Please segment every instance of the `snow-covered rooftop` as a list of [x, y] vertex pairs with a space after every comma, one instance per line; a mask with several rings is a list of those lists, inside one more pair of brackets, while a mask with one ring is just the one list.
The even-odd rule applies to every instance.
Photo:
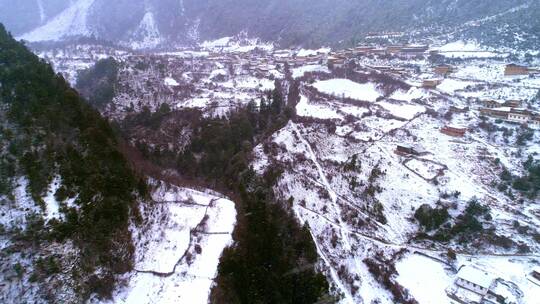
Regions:
[[496, 278], [492, 275], [475, 267], [467, 265], [461, 268], [458, 273], [458, 278], [477, 285], [481, 286], [482, 288], [489, 289]]

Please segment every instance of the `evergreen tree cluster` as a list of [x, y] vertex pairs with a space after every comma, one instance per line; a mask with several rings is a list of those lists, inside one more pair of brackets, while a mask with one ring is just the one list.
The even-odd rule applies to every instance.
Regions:
[[[191, 112], [189, 116], [192, 131], [190, 144], [177, 157], [176, 163], [172, 165], [184, 176], [194, 180], [203, 179], [224, 191], [232, 193], [238, 211], [237, 224], [233, 237], [235, 244], [225, 250], [221, 259], [216, 284], [212, 291], [211, 303], [314, 303], [328, 292], [328, 284], [324, 275], [316, 271], [317, 253], [308, 228], [302, 227], [285, 207], [287, 203], [277, 200], [273, 194], [273, 187], [281, 172], [278, 168], [273, 168], [262, 176], [258, 176], [249, 166], [252, 148], [259, 142], [286, 124], [293, 112], [286, 104], [281, 84], [276, 82], [276, 88], [257, 104], [253, 101], [225, 117], [214, 117], [206, 118], [199, 114], [195, 120]], [[124, 130], [135, 127], [139, 124], [150, 127], [153, 117], [161, 114], [155, 113], [136, 115], [123, 124]], [[167, 164], [170, 154], [144, 151], [147, 157], [161, 165]]]
[[272, 193], [272, 180], [256, 177], [252, 171], [248, 170], [242, 173], [242, 180], [239, 186], [241, 197], [239, 206], [241, 210], [234, 236], [235, 244], [225, 250], [220, 261], [216, 285], [213, 289], [211, 303], [219, 304], [242, 303], [295, 303], [315, 303], [328, 292], [328, 283], [324, 275], [315, 271], [315, 264], [317, 260], [317, 252], [308, 227], [299, 225], [292, 214], [283, 208], [283, 203], [276, 203]]
[[78, 73], [76, 88], [87, 100], [91, 105], [98, 109], [102, 108], [112, 101], [115, 95], [115, 91], [118, 80], [118, 63], [114, 58], [100, 59], [93, 67], [82, 71]]
[[[7, 145], [0, 150], [0, 190], [10, 200], [14, 200], [12, 193], [14, 181], [21, 175], [28, 180], [28, 191], [38, 205], [44, 207], [43, 198], [54, 176], [60, 177], [60, 184], [55, 196], [59, 203], [63, 219], [53, 219], [44, 224], [36, 243], [53, 241], [62, 242], [70, 238], [80, 248], [81, 258], [77, 266], [83, 279], [78, 278], [80, 294], [87, 296], [99, 289], [103, 295], [109, 295], [114, 286], [113, 274], [130, 270], [132, 261], [131, 237], [128, 228], [128, 221], [139, 194], [145, 194], [146, 184], [134, 175], [125, 159], [118, 149], [114, 132], [106, 121], [79, 96], [60, 75], [55, 75], [51, 67], [32, 53], [23, 45], [15, 41], [0, 23], [0, 115], [4, 118], [1, 124], [0, 142]], [[91, 275], [99, 267], [103, 274], [88, 281], [84, 279], [84, 275]], [[73, 200], [73, 205], [68, 206], [67, 199]]]
[[248, 157], [257, 140], [269, 135], [284, 126], [293, 113], [291, 109], [285, 105], [281, 85], [276, 81], [276, 88], [260, 101], [259, 106], [252, 100], [245, 108], [238, 109], [227, 117], [210, 118], [206, 119], [202, 118], [194, 123], [192, 139], [191, 144], [178, 157], [178, 168], [182, 174], [190, 176], [202, 176], [208, 179], [226, 181], [230, 187], [240, 173], [248, 168]]

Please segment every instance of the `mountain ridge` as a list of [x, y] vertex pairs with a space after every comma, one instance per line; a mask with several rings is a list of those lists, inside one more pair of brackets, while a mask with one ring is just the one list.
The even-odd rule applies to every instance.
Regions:
[[[509, 27], [515, 32], [522, 32], [534, 36], [533, 46], [537, 44], [536, 32], [540, 25], [537, 20], [540, 3], [528, 0], [512, 1], [506, 0], [446, 1], [418, 0], [405, 2], [396, 0], [352, 2], [341, 0], [336, 1], [320, 0], [316, 1], [296, 0], [290, 1], [270, 0], [262, 4], [249, 0], [233, 0], [225, 1], [205, 0], [201, 1], [187, 0], [116, 1], [112, 3], [101, 0], [79, 0], [72, 5], [64, 6], [55, 2], [31, 5], [29, 0], [12, 5], [0, 16], [0, 20], [6, 22], [15, 35], [29, 41], [56, 40], [65, 39], [71, 36], [95, 36], [101, 39], [116, 41], [139, 48], [166, 47], [197, 44], [203, 40], [211, 40], [245, 31], [264, 40], [279, 42], [282, 46], [301, 45], [306, 46], [343, 44], [348, 45], [360, 41], [370, 32], [396, 31], [419, 34], [423, 37], [443, 32], [445, 29], [468, 25], [459, 32], [463, 38], [485, 38], [487, 32], [496, 38], [503, 37], [503, 43], [512, 44], [519, 40], [508, 36], [504, 31], [504, 27]], [[140, 26], [148, 23], [153, 20], [154, 31], [141, 35]], [[19, 20], [11, 20], [8, 14], [16, 14], [24, 8], [29, 11]], [[78, 16], [74, 22], [59, 23], [61, 16]], [[527, 25], [515, 20], [530, 20]], [[484, 20], [483, 24], [476, 24], [476, 20]], [[54, 31], [64, 25], [64, 31]], [[41, 19], [40, 25], [34, 25]]]

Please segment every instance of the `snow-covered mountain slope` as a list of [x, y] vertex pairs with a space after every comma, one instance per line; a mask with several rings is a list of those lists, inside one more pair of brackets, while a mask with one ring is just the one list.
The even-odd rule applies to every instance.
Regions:
[[[90, 9], [96, 0], [79, 0], [43, 25], [19, 37], [21, 39], [32, 42], [54, 40], [58, 40], [71, 37], [82, 36], [89, 36], [93, 34], [88, 17], [90, 13]], [[40, 15], [43, 21], [45, 19], [43, 5], [40, 1]]]
[[164, 42], [163, 37], [160, 32], [157, 25], [154, 14], [150, 11], [145, 13], [140, 23], [133, 33], [129, 35], [130, 41], [126, 44], [136, 49], [145, 49], [154, 48], [158, 46]]
[[[349, 45], [354, 44], [375, 33], [396, 32], [401, 33], [396, 41], [419, 37], [428, 38], [434, 36], [452, 39], [461, 38], [475, 38], [493, 45], [503, 43], [507, 45], [532, 48], [538, 45], [538, 21], [539, 2], [530, 0], [500, 0], [490, 1], [484, 0], [468, 1], [462, 0], [442, 1], [420, 0], [409, 1], [389, 0], [381, 1], [371, 0], [359, 2], [340, 0], [336, 1], [316, 0], [295, 0], [284, 3], [273, 0], [264, 5], [244, 0], [235, 0], [226, 2], [213, 0], [137, 0], [133, 1], [79, 0], [75, 2], [63, 2], [64, 7], [55, 2], [49, 2], [25, 0], [15, 4], [11, 3], [2, 4], [0, 0], [0, 5], [6, 8], [5, 15], [0, 14], [0, 22], [5, 22], [15, 35], [31, 41], [56, 40], [79, 35], [94, 35], [98, 38], [126, 44], [133, 43], [134, 47], [154, 47], [158, 42], [161, 47], [188, 45], [225, 36], [231, 36], [247, 30], [252, 36], [286, 45]], [[528, 39], [528, 45], [523, 44], [523, 37]], [[19, 14], [20, 18], [10, 16]]]

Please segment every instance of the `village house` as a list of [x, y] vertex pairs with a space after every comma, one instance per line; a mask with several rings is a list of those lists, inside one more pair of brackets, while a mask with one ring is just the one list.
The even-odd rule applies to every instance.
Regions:
[[467, 128], [456, 127], [450, 126], [445, 126], [441, 129], [441, 133], [451, 136], [456, 137], [464, 137], [467, 131]]
[[401, 37], [405, 34], [401, 32], [369, 32], [366, 36], [367, 39], [376, 38], [394, 38]]
[[492, 108], [490, 109], [504, 107], [518, 108], [522, 106], [522, 102], [519, 100], [510, 100], [502, 102], [501, 101], [493, 100], [484, 100], [482, 103], [485, 108]]
[[410, 45], [412, 46], [407, 46], [402, 48], [398, 54], [406, 58], [411, 58], [424, 55], [429, 48], [429, 46], [423, 45]]
[[539, 280], [540, 282], [540, 268], [539, 266], [535, 266], [537, 267], [534, 267], [531, 273], [531, 276], [537, 280]]
[[417, 156], [425, 154], [427, 154], [427, 152], [420, 147], [416, 146], [401, 145], [397, 145], [395, 152], [396, 154], [401, 155], [413, 155]]
[[481, 108], [480, 110], [481, 114], [488, 116], [497, 118], [506, 119], [508, 118], [508, 115], [512, 108], [508, 107], [499, 107], [497, 108]]
[[527, 75], [529, 74], [529, 70], [528, 67], [518, 65], [514, 64], [508, 64], [505, 69], [504, 75], [507, 76], [523, 75]]
[[450, 106], [449, 110], [454, 113], [466, 113], [471, 109], [468, 107], [461, 107], [453, 106], [454, 105]]
[[540, 114], [534, 114], [530, 121], [529, 122], [529, 126], [532, 127], [536, 128], [540, 128]]
[[366, 54], [371, 53], [369, 52], [375, 48], [376, 47], [370, 46], [357, 46], [354, 50], [355, 53], [358, 54]]
[[436, 88], [442, 81], [439, 79], [424, 79], [422, 85], [422, 87], [427, 88]]
[[366, 66], [370, 68], [381, 72], [397, 73], [398, 74], [406, 72], [406, 70], [405, 68], [389, 66], [372, 66], [368, 65]]
[[455, 283], [458, 286], [474, 292], [475, 293], [482, 296], [485, 296], [493, 285], [495, 281], [495, 277], [475, 267], [469, 266], [464, 266], [459, 269]]
[[511, 107], [514, 108], [518, 108], [522, 106], [522, 101], [520, 100], [508, 100], [506, 101], [505, 101], [503, 106]]
[[508, 114], [508, 118], [506, 118], [510, 121], [521, 123], [526, 123], [530, 120], [531, 116], [531, 112], [524, 109], [517, 109], [513, 108]]
[[377, 54], [381, 55], [385, 55], [387, 51], [386, 48], [375, 48], [370, 51], [370, 54], [373, 54], [377, 55]]
[[392, 45], [387, 47], [387, 52], [391, 54], [395, 54], [401, 52], [404, 47], [403, 45]]
[[346, 59], [341, 57], [332, 56], [327, 58], [327, 62], [334, 68], [339, 69], [344, 67], [346, 62]]
[[435, 67], [434, 70], [435, 73], [441, 75], [441, 76], [445, 76], [453, 72], [454, 70], [454, 68], [452, 66], [448, 65], [439, 65]]

